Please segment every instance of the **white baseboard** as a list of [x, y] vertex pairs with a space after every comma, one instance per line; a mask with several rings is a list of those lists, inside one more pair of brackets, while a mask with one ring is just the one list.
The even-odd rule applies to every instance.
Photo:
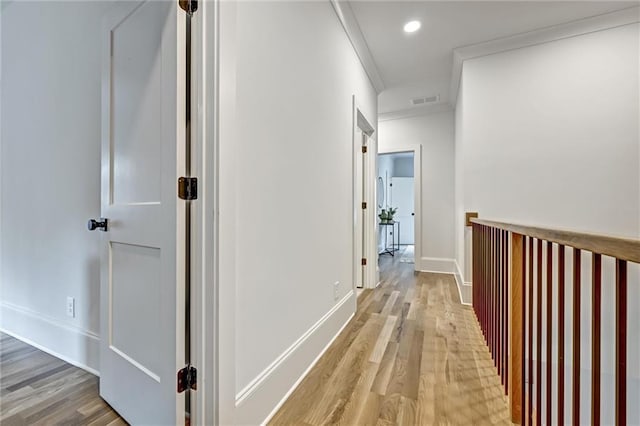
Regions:
[[425, 257], [422, 257], [420, 260], [419, 271], [425, 272], [444, 273], [451, 274], [455, 274], [456, 270], [456, 263], [454, 259]]
[[454, 264], [455, 270], [454, 274], [456, 282], [456, 285], [458, 289], [460, 300], [462, 304], [466, 304], [465, 298], [464, 295], [466, 294], [463, 290], [463, 276], [459, 265], [457, 261], [457, 260], [454, 259]]
[[352, 290], [269, 366], [242, 390], [236, 396], [236, 423], [245, 425], [266, 424], [296, 388], [348, 323], [354, 315], [355, 295]]
[[461, 302], [466, 305], [471, 305], [472, 303], [470, 290], [471, 282], [465, 282], [463, 274], [459, 264], [455, 259], [455, 264], [456, 270], [455, 274], [456, 276], [456, 280], [460, 294]]
[[[457, 285], [460, 291], [461, 289], [464, 284], [463, 273], [462, 275], [461, 269], [457, 261], [458, 260], [454, 260], [455, 266], [455, 272], [454, 272]], [[463, 300], [462, 297], [461, 300]]]
[[66, 362], [83, 369], [95, 375], [99, 375], [99, 336], [94, 333], [74, 327], [52, 318], [48, 318], [32, 310], [5, 302], [0, 302], [0, 331], [9, 335]]
[[472, 304], [472, 288], [471, 286], [463, 285], [460, 289], [462, 300], [462, 304], [465, 305], [471, 306]]

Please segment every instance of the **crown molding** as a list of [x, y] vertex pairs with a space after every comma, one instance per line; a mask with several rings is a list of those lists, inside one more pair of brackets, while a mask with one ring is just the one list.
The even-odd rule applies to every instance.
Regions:
[[452, 111], [453, 107], [447, 102], [440, 102], [440, 103], [424, 106], [410, 108], [382, 113], [378, 114], [378, 122], [417, 117]]
[[385, 88], [384, 84], [381, 78], [376, 64], [371, 53], [351, 7], [347, 0], [329, 0], [333, 7], [335, 12], [363, 67], [371, 82], [379, 95]]
[[623, 26], [640, 22], [640, 6], [635, 6], [617, 11], [569, 22], [511, 36], [467, 46], [458, 47], [453, 50], [453, 62], [449, 102], [455, 107], [459, 90], [463, 65], [465, 60], [481, 57], [503, 52], [532, 46]]

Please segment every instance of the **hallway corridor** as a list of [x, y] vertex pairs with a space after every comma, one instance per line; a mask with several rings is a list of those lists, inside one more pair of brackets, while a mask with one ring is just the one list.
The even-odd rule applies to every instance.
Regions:
[[340, 424], [353, 425], [508, 424], [509, 410], [498, 377], [471, 307], [461, 304], [453, 275], [413, 272], [413, 264], [400, 262], [399, 257], [382, 256], [381, 261], [381, 286], [374, 290], [366, 290], [359, 296], [357, 314], [269, 423], [275, 425], [293, 424], [308, 425]]

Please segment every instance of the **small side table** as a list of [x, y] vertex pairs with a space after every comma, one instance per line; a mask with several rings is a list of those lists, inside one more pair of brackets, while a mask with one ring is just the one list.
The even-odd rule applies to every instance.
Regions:
[[[391, 256], [395, 256], [395, 251], [398, 251], [400, 247], [400, 225], [398, 221], [392, 221], [388, 222], [380, 222], [379, 225], [381, 227], [385, 227], [384, 230], [385, 238], [384, 240], [385, 242], [383, 251], [379, 253], [379, 255], [390, 254]], [[392, 241], [391, 247], [389, 247], [388, 242], [388, 233], [386, 229], [387, 226], [391, 226]], [[397, 234], [395, 227], [397, 223]], [[397, 240], [397, 244], [395, 244], [396, 238]]]

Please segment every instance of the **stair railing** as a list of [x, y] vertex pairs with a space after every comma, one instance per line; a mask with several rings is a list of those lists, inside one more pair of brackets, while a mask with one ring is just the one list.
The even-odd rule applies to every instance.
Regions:
[[[603, 256], [607, 262], [615, 261], [615, 275], [611, 282], [615, 288], [605, 289], [615, 292], [615, 306], [607, 306], [615, 311], [615, 425], [627, 424], [627, 357], [628, 303], [627, 296], [629, 263], [640, 264], [640, 240], [635, 240], [498, 222], [472, 218], [473, 307], [509, 401], [512, 422], [523, 425], [560, 424], [580, 425], [581, 360], [580, 341], [582, 333], [591, 333], [591, 366], [591, 391], [591, 424], [599, 425], [601, 421], [601, 369]], [[581, 291], [592, 291], [590, 308], [591, 330], [581, 328]], [[582, 279], [582, 261], [591, 254], [591, 284], [589, 289]], [[565, 292], [571, 287], [571, 318], [565, 318], [566, 301]], [[571, 386], [571, 413], [565, 413], [565, 391]], [[565, 348], [565, 336], [567, 325], [571, 327], [572, 348]], [[565, 383], [565, 367], [571, 368], [571, 383]], [[553, 321], [554, 301], [557, 297], [556, 322]], [[555, 384], [552, 377], [554, 363], [557, 369]], [[554, 416], [554, 397], [557, 402]]]

